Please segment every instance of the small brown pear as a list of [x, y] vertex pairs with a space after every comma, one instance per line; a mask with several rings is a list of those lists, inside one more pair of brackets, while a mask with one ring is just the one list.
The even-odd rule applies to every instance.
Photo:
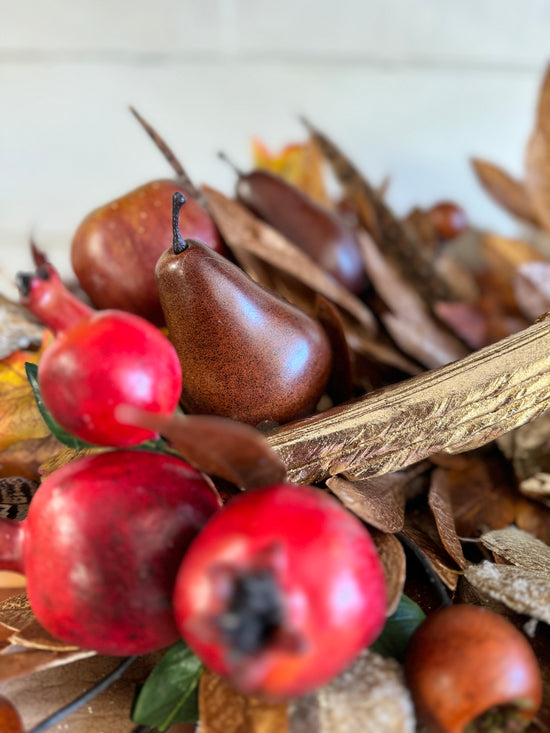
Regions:
[[182, 407], [188, 412], [226, 416], [253, 425], [266, 421], [281, 423], [312, 413], [324, 390], [331, 371], [331, 350], [327, 336], [318, 322], [271, 291], [257, 284], [238, 267], [203, 243], [192, 239], [184, 240], [179, 231], [179, 213], [185, 198], [176, 192], [173, 197], [173, 246], [162, 254], [156, 266], [156, 273], [159, 295], [170, 337], [178, 353], [183, 373]]

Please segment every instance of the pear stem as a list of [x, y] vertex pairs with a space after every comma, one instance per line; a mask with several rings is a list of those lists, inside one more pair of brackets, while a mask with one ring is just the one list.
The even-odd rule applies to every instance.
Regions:
[[157, 132], [137, 111], [132, 105], [128, 108], [147, 133], [173, 169], [177, 176], [179, 181], [192, 197], [197, 199], [202, 204], [203, 202], [203, 196], [200, 190], [196, 188], [183, 166], [175, 154], [165, 141]]
[[172, 199], [172, 221], [173, 239], [172, 246], [174, 254], [178, 255], [187, 249], [188, 243], [183, 239], [179, 230], [179, 214], [182, 207], [186, 200], [185, 196], [180, 192], [174, 192]]
[[244, 173], [227, 155], [224, 151], [218, 151], [218, 157], [230, 166], [239, 178], [243, 178], [245, 175]]

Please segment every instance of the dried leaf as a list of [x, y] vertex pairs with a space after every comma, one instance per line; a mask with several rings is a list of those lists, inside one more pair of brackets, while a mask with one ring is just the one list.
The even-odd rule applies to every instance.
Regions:
[[23, 440], [13, 444], [0, 452], [0, 477], [22, 477], [32, 481], [39, 481], [41, 477], [41, 465], [48, 461], [61, 450], [63, 446], [51, 435], [42, 438]]
[[415, 288], [428, 303], [440, 300], [454, 299], [454, 294], [448, 283], [442, 280], [436, 272], [428, 252], [418, 240], [410, 235], [406, 228], [391, 211], [374, 189], [336, 145], [307, 121], [303, 120], [326, 159], [344, 188], [346, 193], [356, 204], [360, 219], [365, 227], [369, 231], [384, 254], [389, 257], [396, 266], [402, 278], [413, 284]]
[[395, 661], [365, 650], [349, 669], [315, 694], [295, 701], [291, 709], [289, 733], [358, 733], [381, 733], [413, 733], [415, 726], [414, 708], [399, 664]]
[[[87, 651], [89, 658], [81, 659], [67, 666], [62, 657], [58, 657], [58, 666], [42, 670], [34, 674], [3, 682], [2, 691], [18, 708], [26, 730], [30, 730], [45, 718], [73, 700], [90, 688], [120, 664], [120, 658], [99, 656]], [[130, 712], [136, 684], [142, 684], [158, 660], [159, 654], [140, 656], [122, 676], [105, 691], [62, 721], [57, 728], [68, 733], [128, 733], [131, 729]], [[37, 659], [39, 655], [47, 655], [47, 652], [29, 651], [21, 653], [33, 655]]]
[[442, 321], [463, 341], [473, 350], [479, 349], [490, 344], [492, 340], [489, 335], [486, 315], [478, 303], [442, 301], [434, 304], [434, 311], [438, 318]]
[[377, 330], [376, 319], [364, 304], [323, 270], [307, 255], [296, 247], [275, 230], [255, 217], [239, 203], [226, 197], [214, 189], [204, 186], [203, 191], [208, 202], [209, 209], [224, 238], [233, 251], [244, 250], [264, 260], [293, 276], [333, 302], [358, 321], [370, 335], [374, 335]]
[[471, 584], [482, 592], [501, 602], [518, 613], [527, 615], [550, 624], [550, 578], [547, 574], [543, 574], [515, 566], [498, 564], [485, 561], [477, 565], [472, 565], [465, 570], [465, 577]]
[[17, 442], [27, 439], [45, 437], [49, 435], [49, 431], [42, 418], [36, 405], [33, 393], [25, 372], [25, 362], [37, 362], [39, 357], [39, 353], [17, 351], [0, 363], [0, 451]]
[[10, 636], [10, 642], [27, 648], [38, 649], [57, 652], [79, 651], [78, 647], [72, 644], [68, 644], [56, 638], [43, 628], [34, 616], [29, 622]]
[[547, 574], [550, 578], [550, 547], [526, 532], [521, 530], [514, 526], [510, 526], [504, 529], [488, 532], [481, 536], [481, 541], [486, 548], [512, 564], [540, 574]]
[[550, 134], [550, 65], [546, 70], [542, 81], [538, 99], [536, 126], [545, 132]]
[[513, 478], [510, 474], [509, 466], [497, 452], [480, 456], [467, 456], [465, 465], [446, 470], [446, 482], [451, 500], [456, 529], [459, 536], [469, 538], [477, 537], [486, 530], [505, 527], [512, 523], [516, 517], [517, 501]]
[[286, 145], [279, 153], [271, 153], [262, 142], [257, 139], [252, 139], [252, 151], [255, 168], [267, 170], [283, 178], [300, 189], [314, 200], [323, 205], [330, 205], [330, 199], [326, 190], [323, 174], [323, 160], [317, 147], [311, 139], [303, 143]]
[[519, 333], [449, 365], [366, 395], [352, 402], [313, 416], [284, 425], [266, 435], [267, 441], [285, 463], [290, 481], [314, 483], [339, 473], [352, 481], [398, 470], [440, 451], [459, 452], [487, 443], [520, 425], [539, 416], [548, 406], [550, 390], [550, 321], [542, 321]]
[[248, 489], [283, 481], [286, 476], [286, 469], [280, 459], [271, 449], [262, 434], [253, 427], [227, 418], [205, 415], [189, 415], [175, 414], [171, 416], [150, 413], [131, 406], [123, 406], [117, 409], [117, 419], [156, 431], [171, 441], [172, 445], [183, 455], [188, 462], [199, 470], [227, 480], [244, 489]]
[[351, 357], [346, 338], [344, 322], [337, 308], [327, 299], [318, 294], [315, 299], [316, 311], [316, 317], [323, 327], [329, 339], [332, 353], [332, 369], [327, 390], [334, 403], [338, 404], [347, 401], [352, 397], [353, 387]]
[[435, 259], [434, 264], [439, 275], [447, 282], [452, 283], [454, 292], [459, 300], [458, 302], [468, 302], [473, 303], [480, 297], [480, 290], [473, 272], [455, 257], [443, 252]]
[[402, 534], [418, 548], [429, 562], [433, 570], [446, 586], [452, 590], [456, 589], [459, 575], [458, 569], [440, 541], [435, 524], [428, 516], [414, 512], [410, 512], [406, 515], [404, 528]]
[[199, 684], [199, 708], [201, 727], [201, 733], [285, 733], [288, 729], [288, 716], [287, 705], [283, 703], [269, 703], [253, 697], [245, 697], [234, 691], [223, 679], [205, 669]]
[[0, 479], [0, 517], [6, 519], [21, 520], [26, 517], [31, 500], [38, 487], [39, 483], [19, 476], [14, 476]]
[[387, 602], [387, 608], [386, 615], [390, 616], [396, 611], [402, 596], [405, 582], [406, 572], [406, 558], [404, 550], [398, 539], [392, 534], [388, 534], [371, 529], [371, 535], [375, 544], [384, 570], [386, 582]]
[[513, 282], [514, 295], [519, 309], [526, 318], [534, 320], [550, 310], [550, 261], [532, 261], [520, 265], [515, 274]]
[[546, 412], [535, 420], [499, 437], [498, 445], [506, 457], [512, 464], [515, 474], [520, 482], [538, 473], [550, 473], [550, 412]]
[[0, 730], [4, 733], [24, 733], [20, 717], [15, 707], [4, 697], [0, 695]]
[[525, 164], [526, 170], [526, 185], [527, 191], [538, 220], [544, 229], [550, 231], [550, 132], [546, 131], [541, 128], [535, 128], [527, 143]]
[[31, 609], [26, 592], [14, 595], [4, 600], [0, 603], [0, 622], [13, 631], [19, 631], [34, 620], [34, 615]]
[[33, 673], [73, 663], [89, 657], [95, 656], [95, 652], [87, 650], [63, 651], [58, 652], [40, 649], [27, 649], [23, 651], [16, 651], [17, 647], [12, 646], [0, 654], [0, 682], [28, 676]]
[[530, 533], [535, 537], [549, 545], [550, 543], [550, 510], [538, 502], [530, 500], [520, 495], [517, 502], [516, 511], [514, 522], [518, 528]]
[[0, 295], [0, 360], [4, 360], [16, 351], [37, 349], [41, 345], [44, 333], [44, 328], [23, 306]]
[[467, 348], [434, 319], [417, 290], [405, 280], [389, 259], [385, 257], [373, 239], [364, 233], [360, 233], [358, 239], [364, 259], [366, 271], [378, 294], [390, 309], [392, 313], [382, 314], [382, 320], [396, 342], [406, 353], [430, 368], [440, 366], [465, 356], [468, 352]]
[[500, 167], [481, 159], [473, 158], [471, 162], [474, 171], [481, 185], [491, 198], [504, 208], [507, 212], [520, 219], [532, 224], [538, 224], [537, 217], [523, 183], [515, 179]]
[[404, 486], [408, 479], [406, 473], [396, 473], [365, 479], [361, 481], [351, 482], [340, 477], [329, 478], [326, 483], [330, 490], [341, 500], [344, 505], [368, 524], [383, 532], [392, 533], [400, 532], [403, 527], [405, 502]]
[[487, 233], [480, 240], [481, 253], [491, 273], [493, 281], [499, 290], [499, 296], [507, 307], [515, 310], [516, 304], [514, 289], [514, 282], [518, 268], [525, 263], [540, 261], [542, 256], [540, 251], [524, 240], [507, 238], [493, 233]]
[[453, 514], [453, 510], [449, 488], [447, 481], [447, 472], [443, 469], [437, 469], [432, 472], [431, 481], [428, 498], [428, 502], [436, 524], [439, 536], [444, 547], [459, 567], [463, 568], [467, 565], [457, 533]]

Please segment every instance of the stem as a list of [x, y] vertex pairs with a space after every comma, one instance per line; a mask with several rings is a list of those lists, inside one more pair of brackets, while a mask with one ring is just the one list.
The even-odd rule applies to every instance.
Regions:
[[129, 108], [131, 112], [138, 121], [171, 166], [176, 174], [183, 187], [195, 198], [201, 201], [202, 194], [194, 185], [178, 158], [162, 137], [156, 131], [137, 111], [132, 105]]
[[0, 568], [3, 570], [10, 570], [24, 574], [24, 566], [23, 549], [25, 530], [25, 526], [24, 521], [19, 521], [8, 519], [0, 518]]
[[55, 725], [93, 699], [98, 695], [105, 690], [123, 674], [137, 658], [135, 655], [126, 659], [111, 672], [83, 694], [39, 723], [27, 733], [42, 733]]
[[71, 328], [92, 315], [94, 311], [79, 299], [66, 288], [54, 267], [47, 262], [38, 267], [34, 273], [27, 273], [21, 272], [16, 275], [16, 283], [20, 293], [20, 302], [43, 323], [56, 334]]
[[187, 249], [188, 243], [183, 239], [179, 230], [179, 214], [182, 207], [186, 200], [184, 195], [179, 192], [174, 192], [172, 199], [172, 219], [173, 241], [172, 246], [174, 254], [178, 255]]
[[244, 178], [245, 174], [233, 161], [233, 160], [229, 158], [225, 152], [219, 150], [218, 157], [230, 166], [239, 178]]

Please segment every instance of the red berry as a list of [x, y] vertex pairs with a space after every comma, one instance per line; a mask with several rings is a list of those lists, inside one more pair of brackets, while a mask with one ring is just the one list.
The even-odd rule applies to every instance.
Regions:
[[114, 416], [116, 406], [127, 403], [157, 414], [172, 414], [178, 403], [182, 384], [181, 367], [174, 347], [156, 327], [138, 316], [121, 311], [94, 311], [81, 303], [65, 289], [56, 272], [49, 265], [30, 275], [20, 275], [18, 280], [24, 304], [58, 335], [53, 344], [48, 347], [40, 361], [38, 379], [42, 399], [56, 421], [68, 432], [87, 442], [120, 447], [138, 444], [154, 436], [152, 431], [119, 423]]
[[26, 575], [29, 601], [37, 620], [55, 636], [69, 643], [106, 654], [121, 655], [142, 654], [165, 647], [179, 638], [173, 615], [171, 602], [178, 567], [190, 541], [219, 507], [219, 499], [200, 473], [178, 458], [151, 452], [122, 450], [101, 453], [75, 460], [47, 476], [33, 498], [27, 518], [21, 522], [0, 519], [0, 567], [18, 570]]
[[226, 678], [239, 691], [272, 699], [283, 699], [304, 694], [324, 684], [347, 667], [358, 654], [377, 637], [384, 623], [386, 607], [385, 577], [374, 544], [362, 523], [333, 498], [314, 488], [288, 484], [277, 484], [248, 492], [233, 499], [211, 520], [194, 541], [185, 557], [177, 578], [174, 599], [176, 621], [184, 639], [207, 667]]
[[443, 201], [432, 206], [428, 211], [434, 225], [438, 237], [442, 240], [450, 240], [455, 238], [461, 234], [468, 226], [468, 222], [466, 214], [462, 208], [453, 202], [449, 201]]
[[524, 723], [532, 718], [540, 706], [542, 697], [541, 675], [533, 650], [523, 634], [514, 627], [507, 619], [484, 608], [464, 604], [441, 609], [429, 615], [415, 633], [408, 647], [405, 666], [406, 677], [419, 717], [434, 731], [441, 733], [462, 733], [467, 725], [492, 708], [505, 706], [501, 711], [502, 730], [506, 730], [504, 723], [508, 717], [515, 716]]

